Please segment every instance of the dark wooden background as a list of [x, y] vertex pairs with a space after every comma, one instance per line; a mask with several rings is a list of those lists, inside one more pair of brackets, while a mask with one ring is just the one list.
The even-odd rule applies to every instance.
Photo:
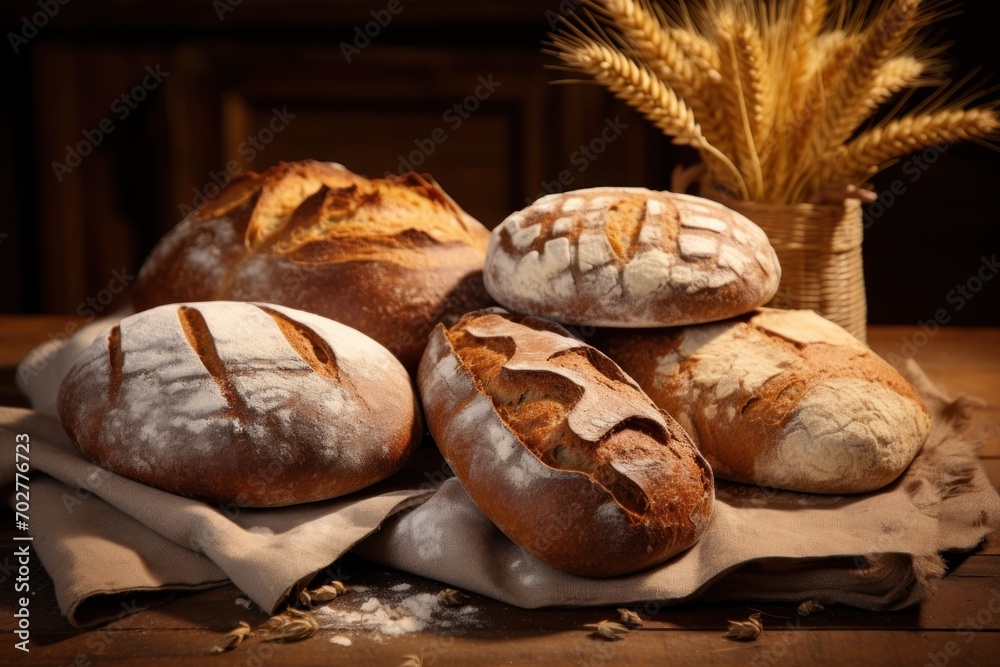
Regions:
[[[556, 183], [561, 171], [573, 180], [564, 190], [610, 183], [668, 188], [671, 167], [694, 159], [596, 86], [549, 84], [561, 74], [548, 70], [539, 46], [558, 11], [581, 4], [573, 0], [399, 0], [403, 10], [348, 64], [339, 45], [390, 3], [386, 0], [197, 0], [75, 0], [64, 6], [15, 54], [9, 33], [23, 34], [24, 20], [40, 11], [39, 1], [13, 1], [1, 6], [3, 95], [0, 105], [0, 312], [78, 312], [110, 285], [116, 271], [134, 274], [156, 240], [183, 217], [182, 210], [219, 180], [231, 160], [241, 170], [261, 170], [278, 161], [311, 158], [338, 161], [373, 178], [398, 169], [401, 160], [440, 127], [447, 137], [419, 168], [432, 174], [466, 209], [490, 227]], [[865, 248], [871, 322], [915, 324], [945, 308], [955, 325], [1000, 325], [1000, 276], [989, 282], [960, 308], [951, 290], [978, 274], [982, 260], [1000, 252], [998, 229], [1000, 155], [976, 145], [953, 147], [914, 181], [914, 163], [902, 163], [876, 180], [887, 191], [897, 179], [906, 190], [868, 228]], [[985, 73], [1000, 71], [992, 3], [974, 1], [940, 25], [941, 37], [957, 42], [949, 53], [961, 75], [982, 63]], [[115, 129], [60, 183], [51, 165], [108, 117]], [[111, 105], [157, 65], [170, 75], [123, 119]], [[501, 84], [459, 127], [443, 113], [475, 91], [481, 76]], [[296, 117], [260, 151], [239, 150], [242, 142], [268, 124], [274, 108], [285, 108]], [[573, 154], [616, 118], [628, 127], [592, 162]], [[114, 308], [128, 298], [125, 291], [100, 309]]]

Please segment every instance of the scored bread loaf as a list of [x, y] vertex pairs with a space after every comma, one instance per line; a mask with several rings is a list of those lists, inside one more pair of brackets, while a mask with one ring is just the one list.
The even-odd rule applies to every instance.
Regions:
[[484, 277], [486, 288], [497, 302], [513, 311], [530, 313], [568, 324], [633, 328], [681, 325], [719, 320], [743, 314], [767, 302], [777, 291], [780, 275], [778, 260], [763, 231], [744, 216], [716, 202], [692, 196], [636, 188], [602, 187], [546, 196], [508, 218], [492, 232]]
[[211, 302], [162, 306], [126, 318], [93, 341], [65, 378], [58, 394], [58, 412], [69, 437], [84, 454], [113, 472], [181, 495], [251, 507], [271, 507], [321, 500], [349, 493], [386, 478], [401, 467], [424, 432], [410, 378], [401, 364], [385, 349], [362, 333], [323, 317], [275, 305], [226, 302]]
[[431, 330], [438, 321], [454, 322], [464, 312], [492, 304], [481, 281], [489, 231], [465, 212], [433, 182], [415, 174], [371, 181], [335, 164], [305, 161], [279, 164], [258, 175], [251, 172], [237, 178], [214, 199], [205, 203], [161, 240], [141, 268], [135, 286], [136, 310], [185, 301], [232, 300], [276, 303], [329, 317], [368, 334], [392, 352], [413, 372]]
[[764, 310], [726, 322], [670, 329], [601, 332], [594, 343], [622, 366], [660, 407], [672, 413], [693, 438], [719, 478], [796, 491], [833, 494], [869, 492], [889, 484], [904, 471], [928, 437], [931, 415], [914, 388], [887, 363], [839, 326], [810, 311]]
[[713, 473], [684, 432], [669, 415], [657, 408], [613, 362], [554, 323], [494, 308], [468, 314], [449, 330], [439, 325], [432, 334], [417, 376], [428, 426], [437, 444], [471, 498], [494, 524], [521, 547], [555, 568], [585, 576], [615, 576], [656, 565], [694, 544], [708, 525], [714, 498]]

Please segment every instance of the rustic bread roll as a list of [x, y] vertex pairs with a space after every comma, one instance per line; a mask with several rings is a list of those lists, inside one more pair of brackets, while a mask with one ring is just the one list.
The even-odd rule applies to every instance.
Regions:
[[330, 317], [370, 336], [393, 352], [410, 370], [415, 370], [431, 328], [439, 321], [454, 322], [463, 313], [492, 303], [485, 291], [481, 277], [489, 231], [462, 210], [436, 184], [415, 174], [371, 181], [333, 164], [308, 161], [276, 165], [259, 175], [251, 173], [233, 181], [216, 199], [206, 202], [160, 241], [138, 273], [134, 295], [137, 311], [169, 303], [216, 300], [257, 301], [276, 303]]
[[666, 330], [602, 332], [596, 344], [621, 365], [660, 407], [673, 413], [695, 441], [719, 478], [797, 491], [835, 494], [868, 492], [889, 484], [903, 472], [922, 446], [930, 430], [930, 413], [913, 387], [888, 364], [843, 329], [810, 311], [764, 310], [726, 322]]
[[708, 525], [714, 498], [713, 473], [677, 423], [654, 405], [616, 365], [595, 349], [572, 337], [559, 325], [495, 308], [468, 314], [449, 330], [439, 325], [432, 334], [419, 369], [418, 381], [429, 429], [455, 474], [480, 509], [511, 539], [550, 566], [583, 576], [614, 576], [656, 565], [694, 544]]
[[386, 478], [400, 468], [422, 435], [422, 425], [410, 379], [404, 368], [387, 350], [357, 331], [323, 317], [275, 305], [223, 302], [161, 306], [126, 318], [95, 340], [61, 383], [57, 406], [63, 426], [82, 453], [118, 474], [182, 495], [252, 507], [271, 507], [321, 500], [346, 494]]
[[716, 202], [686, 195], [635, 188], [602, 187], [546, 196], [508, 218], [492, 232], [484, 276], [486, 288], [496, 301], [514, 311], [526, 312], [569, 324], [623, 327], [671, 326], [720, 320], [748, 312], [768, 301], [777, 291], [780, 275], [778, 260], [764, 232], [746, 218]]

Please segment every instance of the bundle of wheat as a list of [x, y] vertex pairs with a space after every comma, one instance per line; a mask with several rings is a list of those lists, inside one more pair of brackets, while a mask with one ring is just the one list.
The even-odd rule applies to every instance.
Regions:
[[[770, 204], [817, 202], [829, 191], [851, 193], [899, 157], [938, 144], [964, 140], [987, 141], [1000, 127], [995, 103], [966, 109], [982, 95], [956, 99], [954, 94], [966, 81], [951, 87], [943, 76], [942, 48], [929, 46], [919, 33], [947, 10], [941, 0], [885, 0], [875, 9], [865, 0], [788, 0], [784, 2], [737, 0], [706, 0], [698, 7], [657, 5], [651, 0], [588, 0], [592, 10], [578, 14], [552, 35], [549, 52], [563, 61], [564, 68], [589, 75], [639, 111], [677, 143], [693, 146], [701, 155], [712, 183], [728, 197]], [[933, 84], [941, 88], [904, 117], [897, 110], [887, 114], [872, 128], [861, 129], [885, 103], [905, 90]]]

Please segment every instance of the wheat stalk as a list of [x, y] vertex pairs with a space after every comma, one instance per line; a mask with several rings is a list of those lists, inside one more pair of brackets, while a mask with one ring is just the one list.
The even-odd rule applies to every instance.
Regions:
[[[726, 136], [714, 130], [723, 126], [724, 110], [705, 102], [710, 98], [705, 89], [711, 83], [704, 67], [696, 66], [695, 62], [664, 28], [656, 16], [648, 0], [603, 0], [603, 9], [622, 34], [634, 48], [635, 55], [652, 68], [659, 78], [684, 99], [698, 118], [713, 120], [705, 136], [715, 145], [725, 144]], [[708, 71], [714, 70], [709, 64]]]
[[874, 174], [887, 163], [899, 157], [937, 145], [949, 145], [961, 140], [989, 139], [1000, 128], [1000, 124], [995, 113], [987, 109], [952, 109], [888, 122], [861, 135], [845, 146], [839, 147], [824, 174], [824, 180], [829, 184], [836, 186], [862, 182]]
[[656, 77], [655, 73], [647, 66], [639, 64], [609, 46], [584, 37], [571, 37], [563, 35], [552, 39], [558, 54], [568, 66], [593, 76], [595, 80], [609, 88], [614, 95], [642, 113], [653, 125], [674, 138], [675, 143], [692, 146], [703, 150], [708, 166], [719, 180], [735, 185], [746, 195], [740, 172], [732, 162], [706, 139], [691, 108], [672, 90]]
[[740, 79], [745, 95], [752, 135], [756, 146], [762, 146], [766, 138], [768, 120], [773, 117], [770, 95], [770, 81], [765, 70], [766, 60], [760, 34], [747, 24], [737, 27], [734, 35]]
[[670, 38], [692, 62], [695, 66], [699, 68], [708, 79], [716, 82], [720, 79], [719, 68], [719, 59], [709, 40], [698, 34], [678, 28], [668, 27], [666, 32]]
[[810, 55], [813, 63], [815, 65], [812, 71], [815, 72], [819, 65], [826, 63], [835, 51], [843, 42], [852, 40], [855, 37], [847, 34], [844, 30], [832, 30], [819, 35], [814, 42]]
[[694, 97], [704, 84], [702, 71], [696, 68], [677, 43], [671, 40], [644, 0], [603, 0], [603, 5], [612, 22], [619, 28], [624, 36], [635, 46], [636, 54], [645, 61], [670, 85], [682, 95]]
[[826, 149], [832, 149], [844, 143], [868, 114], [870, 99], [868, 95], [872, 82], [885, 64], [897, 51], [918, 21], [921, 0], [888, 0], [888, 2], [855, 50], [854, 56], [848, 61], [828, 104], [820, 132], [820, 140]]
[[927, 64], [912, 56], [899, 56], [889, 61], [882, 67], [871, 86], [866, 99], [866, 105], [869, 111], [874, 111], [880, 106], [896, 94], [907, 88], [917, 85], [927, 68]]
[[799, 0], [794, 9], [792, 25], [794, 36], [791, 42], [791, 54], [792, 59], [791, 70], [788, 74], [791, 84], [791, 90], [787, 101], [795, 108], [802, 104], [809, 90], [809, 81], [813, 73], [813, 50], [815, 42], [819, 38], [825, 16], [828, 8], [826, 0]]
[[560, 56], [566, 64], [590, 75], [598, 82], [608, 87], [618, 97], [647, 117], [654, 125], [673, 137], [676, 144], [700, 146], [704, 143], [703, 134], [691, 108], [680, 99], [676, 93], [659, 80], [648, 66], [638, 64], [614, 49], [588, 39], [581, 39], [578, 43], [562, 45]]
[[825, 101], [836, 82], [843, 73], [843, 61], [855, 48], [850, 41], [844, 40], [836, 44], [822, 65], [818, 74], [814, 77], [805, 103], [798, 109], [791, 125], [791, 131], [786, 133], [786, 145], [780, 155], [781, 159], [775, 169], [772, 197], [778, 201], [789, 201], [793, 199], [791, 193], [800, 187], [806, 179], [807, 172], [806, 165], [811, 161], [815, 162], [823, 149], [815, 142], [816, 129], [821, 120]]
[[565, 21], [565, 26], [551, 36], [552, 51], [569, 69], [587, 74], [649, 119], [660, 130], [699, 151], [706, 166], [705, 186], [722, 186], [743, 197], [766, 203], [800, 203], [835, 189], [851, 194], [887, 162], [940, 141], [991, 140], [998, 131], [998, 117], [993, 106], [962, 110], [976, 98], [943, 103], [951, 94], [943, 89], [903, 118], [898, 107], [880, 125], [847, 143], [864, 121], [898, 93], [929, 83], [929, 73], [940, 66], [940, 48], [928, 48], [917, 35], [919, 28], [931, 21], [941, 2], [934, 0], [882, 0], [873, 20], [869, 20], [869, 0], [784, 0], [784, 4], [762, 0], [705, 0], [705, 7], [690, 13], [684, 0], [672, 10], [656, 3], [663, 0], [584, 0], [597, 11]]
[[723, 107], [729, 111], [729, 131], [733, 162], [738, 166], [745, 178], [750, 197], [758, 199], [763, 195], [763, 176], [753, 129], [753, 110], [747, 106], [752, 102], [746, 91], [741, 71], [740, 49], [737, 43], [735, 20], [731, 17], [723, 17], [716, 35], [720, 56], [720, 72], [722, 79], [717, 88]]

